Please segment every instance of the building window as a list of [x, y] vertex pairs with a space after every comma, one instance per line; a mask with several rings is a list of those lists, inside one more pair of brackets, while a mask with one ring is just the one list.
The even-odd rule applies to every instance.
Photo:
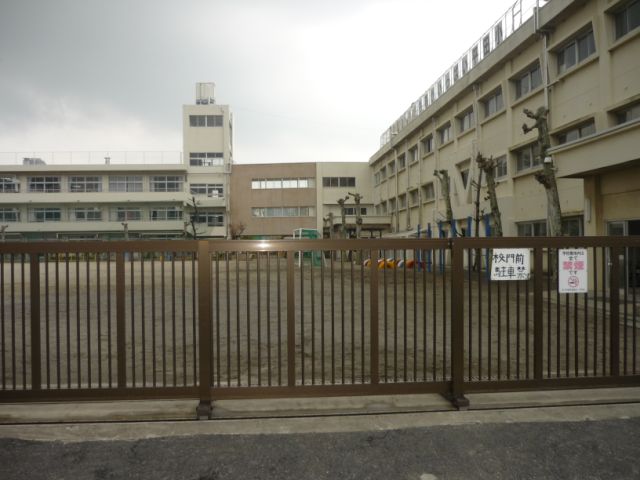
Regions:
[[419, 204], [419, 192], [416, 188], [415, 190], [413, 190], [409, 193], [410, 199], [409, 197], [410, 204], [411, 206], [415, 206]]
[[143, 192], [143, 183], [142, 176], [109, 176], [109, 192]]
[[[345, 215], [356, 215], [356, 208], [354, 207], [345, 207]], [[362, 216], [366, 216], [367, 214], [367, 208], [365, 207], [360, 207], [360, 215]]]
[[398, 157], [398, 170], [402, 170], [406, 168], [406, 158], [404, 154], [403, 154]]
[[556, 137], [558, 144], [562, 144], [574, 141], [587, 136], [595, 133], [595, 124], [593, 119], [578, 126], [574, 127], [559, 134]]
[[61, 221], [61, 208], [35, 208], [30, 211], [30, 216], [29, 220], [32, 222], [57, 222]]
[[190, 184], [190, 194], [195, 195], [205, 195], [209, 197], [218, 198], [224, 198], [224, 191], [223, 184]]
[[507, 159], [506, 155], [504, 155], [495, 159], [495, 171], [494, 175], [496, 179], [499, 179], [507, 176], [508, 174]]
[[356, 183], [355, 177], [323, 177], [323, 187], [329, 187], [333, 188], [338, 187], [355, 187]]
[[547, 225], [545, 220], [538, 220], [540, 221], [521, 222], [517, 223], [517, 228], [518, 236], [547, 236]]
[[20, 211], [16, 208], [0, 208], [0, 222], [16, 222], [20, 221]]
[[503, 90], [499, 89], [485, 99], [483, 103], [484, 105], [484, 109], [485, 117], [488, 117], [504, 109], [504, 105], [502, 91]]
[[252, 207], [252, 217], [307, 217], [315, 215], [315, 207]]
[[542, 78], [539, 64], [536, 64], [514, 80], [516, 93], [516, 99], [521, 97], [534, 90], [542, 84]]
[[72, 210], [72, 221], [102, 221], [102, 211], [98, 208], [76, 208]]
[[204, 212], [199, 212], [197, 216], [193, 215], [192, 214], [191, 219], [197, 224], [205, 224], [211, 227], [217, 227], [224, 226], [224, 213], [216, 211]]
[[41, 176], [37, 177], [28, 177], [28, 192], [34, 192], [57, 193], [61, 191], [61, 182], [59, 176]]
[[615, 30], [616, 40], [620, 38], [636, 28], [640, 25], [640, 0], [636, 0], [628, 3], [620, 10], [614, 14], [615, 20]]
[[113, 209], [111, 213], [111, 220], [114, 221], [124, 222], [125, 221], [138, 221], [142, 220], [142, 212], [141, 208], [137, 207], [118, 207]]
[[68, 181], [69, 185], [69, 193], [75, 193], [100, 192], [102, 191], [102, 177], [98, 176], [71, 176]]
[[430, 182], [422, 186], [422, 190], [423, 198], [426, 201], [431, 201], [435, 199], [435, 191], [433, 182]]
[[462, 72], [462, 75], [464, 75], [467, 73], [468, 69], [468, 58], [465, 54], [465, 58], [464, 56], [461, 63]]
[[532, 144], [514, 152], [516, 157], [516, 171], [521, 171], [525, 170], [541, 165], [541, 160], [538, 153], [538, 148], [537, 144]]
[[16, 177], [10, 176], [6, 177], [0, 177], [0, 193], [19, 193], [19, 183]]
[[448, 123], [447, 124], [439, 129], [438, 132], [440, 143], [440, 145], [443, 145], [448, 142], [452, 139], [451, 125], [452, 124]]
[[190, 152], [190, 166], [206, 167], [217, 166], [222, 166], [224, 163], [223, 152]]
[[311, 188], [315, 187], [315, 178], [273, 178], [271, 179], [252, 179], [251, 184], [251, 189], [278, 189], [301, 188]]
[[395, 159], [388, 164], [388, 170], [389, 176], [391, 176], [395, 174], [396, 168], [396, 164]]
[[183, 186], [184, 176], [151, 176], [150, 179], [150, 192], [179, 192], [183, 191]]
[[402, 194], [398, 196], [398, 201], [399, 209], [405, 209], [407, 205], [406, 200], [406, 194]]
[[563, 235], [574, 236], [583, 236], [583, 216], [573, 216], [569, 217], [562, 218], [562, 229]]
[[558, 75], [562, 73], [581, 62], [590, 56], [595, 53], [595, 44], [593, 31], [589, 31], [573, 40], [557, 52]]
[[190, 115], [189, 118], [190, 123], [190, 127], [221, 127], [223, 124], [223, 115]]
[[433, 151], [433, 135], [429, 135], [429, 136], [421, 140], [422, 150], [423, 154], [425, 154], [429, 153]]
[[469, 168], [467, 167], [465, 168], [460, 170], [460, 174], [461, 178], [464, 188], [466, 188], [468, 184], [469, 176]]
[[384, 165], [383, 168], [382, 166], [379, 172], [380, 174], [380, 180], [382, 181], [386, 180], [387, 177], [386, 168]]
[[150, 221], [161, 221], [182, 220], [183, 216], [183, 210], [177, 207], [157, 207], [151, 209], [150, 214]]
[[458, 116], [459, 125], [459, 129], [460, 133], [467, 131], [475, 125], [474, 110], [470, 109]]
[[393, 214], [394, 213], [396, 212], [396, 202], [395, 198], [392, 198], [388, 200], [388, 206], [389, 212]]
[[621, 124], [629, 122], [636, 119], [640, 118], [640, 102], [626, 107], [622, 109], [615, 112], [616, 123]]
[[413, 147], [408, 151], [409, 157], [409, 164], [411, 164], [415, 163], [418, 159], [418, 151], [417, 147]]

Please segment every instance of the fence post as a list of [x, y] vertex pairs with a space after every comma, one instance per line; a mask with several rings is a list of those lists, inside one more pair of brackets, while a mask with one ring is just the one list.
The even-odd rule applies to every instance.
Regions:
[[375, 385], [379, 383], [379, 332], [378, 328], [379, 322], [378, 299], [378, 267], [379, 251], [376, 249], [371, 250], [370, 277], [370, 361], [371, 383]]
[[212, 344], [211, 315], [211, 262], [209, 250], [209, 242], [205, 240], [199, 240], [197, 248], [198, 282], [198, 343], [199, 360], [198, 364], [199, 372], [199, 402], [196, 412], [198, 419], [210, 419], [212, 412], [211, 377]]
[[541, 247], [534, 247], [534, 293], [533, 303], [534, 311], [533, 341], [534, 347], [534, 380], [542, 380], [543, 374], [543, 283], [543, 261], [542, 254], [543, 252]]
[[118, 388], [126, 388], [126, 350], [125, 327], [125, 281], [124, 252], [117, 252], [116, 257], [116, 343], [117, 365], [117, 380]]
[[469, 403], [468, 399], [464, 395], [464, 246], [460, 239], [449, 239], [449, 247], [451, 251], [452, 272], [451, 279], [451, 361], [452, 383], [451, 387], [450, 400], [454, 406], [460, 410], [468, 409]]
[[296, 354], [295, 349], [295, 302], [294, 265], [295, 251], [287, 250], [287, 274], [286, 278], [287, 286], [287, 338], [287, 386], [294, 387], [296, 382], [295, 361]]
[[611, 263], [610, 274], [610, 290], [609, 294], [610, 306], [610, 376], [618, 376], [620, 373], [619, 369], [620, 361], [620, 327], [619, 308], [620, 296], [619, 292], [620, 284], [620, 260], [621, 248], [618, 246], [612, 246], [610, 252]]
[[40, 308], [40, 278], [39, 253], [32, 253], [30, 256], [30, 297], [31, 319], [30, 323], [31, 347], [31, 382], [32, 390], [41, 390], [41, 361]]

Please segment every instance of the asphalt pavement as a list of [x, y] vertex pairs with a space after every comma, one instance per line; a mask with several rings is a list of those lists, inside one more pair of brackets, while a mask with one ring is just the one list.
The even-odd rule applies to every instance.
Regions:
[[208, 421], [183, 420], [61, 423], [15, 423], [0, 425], [0, 478], [4, 480], [21, 479], [191, 479], [195, 480], [248, 479], [394, 479], [640, 479], [640, 403], [629, 397], [625, 402], [579, 405], [509, 406], [509, 397], [503, 397], [502, 407], [485, 400], [485, 408], [460, 412], [442, 409], [419, 412], [402, 412], [274, 417], [220, 418]]

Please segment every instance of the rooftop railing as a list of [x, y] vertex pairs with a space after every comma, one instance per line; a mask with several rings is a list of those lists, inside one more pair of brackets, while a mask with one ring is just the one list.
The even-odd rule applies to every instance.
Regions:
[[473, 69], [497, 47], [524, 24], [530, 18], [534, 15], [535, 9], [539, 7], [540, 3], [548, 3], [544, 0], [517, 0], [500, 18], [452, 65], [380, 136], [380, 146], [382, 147], [391, 141], [392, 136], [397, 134], [431, 105], [463, 77]]
[[182, 153], [178, 151], [50, 151], [46, 152], [36, 151], [29, 152], [0, 152], [0, 165], [22, 165], [26, 166], [49, 165], [161, 165], [182, 164]]

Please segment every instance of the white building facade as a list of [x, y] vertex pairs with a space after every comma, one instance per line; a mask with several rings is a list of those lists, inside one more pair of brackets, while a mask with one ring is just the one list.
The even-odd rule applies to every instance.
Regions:
[[[194, 231], [198, 237], [227, 237], [229, 177], [232, 159], [232, 121], [229, 107], [215, 104], [212, 84], [197, 84], [196, 104], [183, 106], [184, 155], [179, 152], [90, 152], [22, 153], [0, 154], [0, 227], [5, 240], [42, 240], [190, 238]], [[194, 199], [199, 214], [192, 218]]]

